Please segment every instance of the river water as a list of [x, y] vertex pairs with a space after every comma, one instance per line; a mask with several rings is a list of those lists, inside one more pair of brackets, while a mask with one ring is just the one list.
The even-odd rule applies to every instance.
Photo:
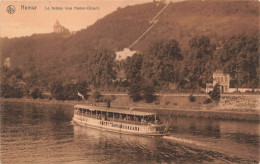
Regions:
[[248, 122], [230, 121], [175, 117], [170, 118], [170, 135], [163, 137], [147, 137], [119, 134], [75, 125], [71, 122], [73, 115], [73, 110], [69, 105], [19, 103], [1, 102], [1, 163], [102, 163], [259, 163], [259, 143], [260, 135], [258, 122]]

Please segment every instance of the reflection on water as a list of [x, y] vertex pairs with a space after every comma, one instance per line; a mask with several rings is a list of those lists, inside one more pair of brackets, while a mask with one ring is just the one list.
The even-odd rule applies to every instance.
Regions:
[[259, 146], [259, 139], [260, 133], [259, 128], [259, 124], [254, 122], [250, 122], [228, 121], [220, 121], [207, 119], [185, 118], [173, 118], [170, 120], [171, 124], [170, 128], [172, 133], [185, 134], [190, 134], [194, 136], [198, 136], [216, 139], [227, 139], [234, 140], [231, 142], [236, 142], [240, 144], [242, 143], [257, 146]]
[[31, 103], [1, 103], [1, 163], [59, 163], [63, 162], [78, 163], [199, 163], [204, 162], [223, 163], [227, 162], [244, 163], [257, 163], [259, 160], [259, 138], [258, 123], [249, 122], [223, 121], [203, 119], [187, 118], [171, 118], [170, 123], [171, 135], [166, 137], [146, 137], [120, 134], [74, 125], [71, 121], [73, 115], [73, 111], [71, 107], [63, 105], [29, 104]]

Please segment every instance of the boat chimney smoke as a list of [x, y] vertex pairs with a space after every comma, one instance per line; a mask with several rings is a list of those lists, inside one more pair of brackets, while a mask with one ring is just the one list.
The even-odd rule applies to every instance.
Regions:
[[107, 108], [110, 108], [110, 100], [107, 100]]

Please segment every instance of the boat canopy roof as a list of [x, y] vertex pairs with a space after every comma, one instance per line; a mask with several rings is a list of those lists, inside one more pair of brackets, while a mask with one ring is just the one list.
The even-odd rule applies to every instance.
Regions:
[[73, 107], [78, 108], [88, 109], [93, 111], [97, 110], [95, 111], [101, 111], [110, 112], [124, 114], [132, 115], [145, 116], [149, 116], [157, 114], [155, 113], [145, 112], [137, 111], [122, 109], [112, 108], [100, 107], [96, 106], [80, 105], [76, 105]]

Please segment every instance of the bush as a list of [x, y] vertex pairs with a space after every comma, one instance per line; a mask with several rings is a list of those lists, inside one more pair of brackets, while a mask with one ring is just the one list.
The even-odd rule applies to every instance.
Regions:
[[32, 92], [31, 94], [32, 98], [37, 99], [37, 98], [41, 98], [42, 97], [42, 93], [39, 88], [35, 88]]
[[154, 101], [156, 98], [155, 94], [154, 96], [155, 91], [153, 86], [151, 85], [144, 85], [142, 89], [143, 89], [143, 92], [144, 98], [146, 102], [146, 103], [150, 103]]
[[23, 91], [19, 88], [17, 88], [15, 90], [16, 94], [13, 96], [17, 98], [22, 98], [24, 95]]
[[250, 93], [254, 93], [250, 90], [246, 90], [245, 93], [252, 94]]
[[54, 98], [58, 100], [79, 100], [80, 96], [78, 96], [78, 92], [84, 96], [84, 99], [87, 99], [88, 97], [87, 93], [89, 90], [87, 83], [85, 81], [76, 83], [77, 84], [71, 83], [64, 85], [59, 81], [55, 81], [51, 86], [51, 94], [53, 97]]
[[189, 97], [189, 101], [191, 102], [195, 102], [196, 100], [194, 95], [193, 97], [192, 93]]
[[160, 102], [159, 100], [155, 100], [155, 102], [154, 102], [157, 106], [158, 104], [159, 106]]
[[21, 88], [17, 88], [13, 87], [8, 84], [2, 84], [0, 88], [1, 88], [1, 97], [8, 98], [14, 97], [15, 98], [20, 98], [24, 96], [24, 94]]
[[141, 100], [142, 99], [141, 95], [140, 91], [141, 93], [141, 89], [140, 86], [136, 84], [133, 84], [129, 87], [128, 94], [133, 101], [136, 102]]
[[209, 98], [208, 98], [204, 100], [203, 104], [208, 104], [212, 102], [213, 101]]
[[51, 93], [53, 97], [57, 100], [65, 100], [64, 95], [64, 88], [61, 82], [59, 81], [57, 81], [53, 83], [51, 87]]
[[220, 85], [217, 83], [214, 87], [212, 92], [209, 92], [209, 96], [212, 97], [210, 98], [218, 102], [220, 99]]
[[241, 91], [237, 90], [235, 91], [231, 92], [233, 93], [241, 93]]

